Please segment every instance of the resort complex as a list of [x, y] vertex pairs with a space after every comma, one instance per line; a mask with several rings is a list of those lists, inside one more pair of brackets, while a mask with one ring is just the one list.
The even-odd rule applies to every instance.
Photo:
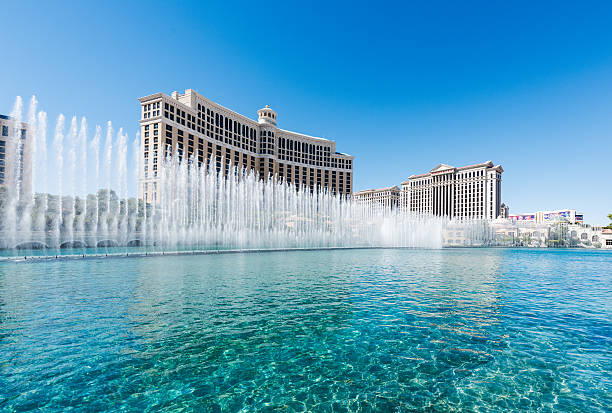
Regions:
[[354, 199], [378, 209], [389, 209], [398, 207], [403, 211], [413, 213], [447, 217], [453, 219], [495, 219], [507, 213], [507, 209], [501, 201], [501, 187], [503, 168], [489, 161], [482, 163], [457, 168], [444, 164], [440, 164], [427, 173], [409, 176], [408, 180], [401, 183], [401, 190], [396, 186], [386, 188], [363, 190], [353, 194]]
[[[602, 227], [585, 225], [583, 215], [572, 208], [513, 215], [501, 200], [503, 167], [490, 161], [459, 167], [440, 164], [427, 173], [412, 175], [399, 186], [365, 190], [352, 194], [354, 157], [338, 152], [335, 142], [277, 128], [277, 113], [267, 106], [259, 110], [257, 122], [220, 106], [189, 89], [183, 94], [156, 94], [141, 98], [140, 134], [131, 145], [134, 149], [133, 173], [128, 173], [127, 136], [120, 130], [115, 139], [110, 124], [103, 143], [101, 127], [88, 139], [86, 122], [73, 118], [67, 131], [64, 117], [58, 117], [52, 144], [59, 172], [65, 168], [70, 184], [63, 187], [63, 172], [54, 175], [60, 195], [32, 190], [34, 168], [40, 181], [47, 182], [46, 122], [37, 122], [35, 99], [31, 105], [30, 125], [22, 121], [23, 104], [19, 98], [14, 115], [0, 117], [0, 185], [4, 188], [0, 249], [148, 246], [163, 250], [170, 248], [205, 248], [212, 245], [222, 248], [364, 247], [371, 246], [420, 247], [495, 246], [612, 248], [612, 235]], [[128, 180], [137, 178], [140, 202], [127, 200]], [[94, 159], [95, 173], [86, 170], [90, 159]], [[91, 185], [97, 190], [95, 195], [86, 192]]]
[[612, 2], [515, 3], [396, 2], [389, 4], [327, 2], [314, 7], [309, 2], [82, 2], [74, 3], [12, 1], [4, 4], [0, 85], [5, 97], [0, 117], [0, 412], [274, 412], [281, 413], [492, 412], [612, 412], [612, 238], [611, 145], [610, 56]]
[[410, 176], [402, 185], [400, 200], [401, 207], [407, 211], [419, 213], [427, 213], [457, 219], [495, 219], [500, 215], [501, 205], [501, 187], [503, 168], [490, 161], [457, 168], [444, 164], [440, 164], [427, 173]]
[[[489, 161], [482, 163], [456, 168], [442, 163], [427, 173], [410, 176], [408, 180], [403, 182], [401, 191], [397, 186], [359, 191], [353, 194], [353, 199], [357, 204], [365, 206], [370, 213], [385, 213], [396, 209], [404, 213], [444, 217], [450, 220], [450, 224], [443, 230], [443, 246], [448, 247], [489, 246], [524, 247], [571, 247], [612, 249], [612, 230], [583, 223], [583, 215], [572, 209], [541, 211], [525, 214], [510, 214], [508, 206], [501, 201], [501, 188], [503, 168]], [[486, 230], [474, 231], [474, 227], [461, 226], [461, 221], [486, 221]]]
[[255, 173], [262, 179], [273, 178], [275, 182], [291, 183], [295, 188], [323, 189], [333, 194], [350, 195], [353, 187], [353, 156], [338, 152], [334, 141], [277, 128], [277, 113], [267, 106], [257, 111], [258, 117], [256, 121], [224, 107], [188, 88], [183, 95], [174, 91], [170, 96], [159, 92], [139, 99], [141, 106], [141, 144], [142, 157], [140, 197], [147, 202], [157, 203], [160, 195], [159, 168], [165, 158], [171, 156], [179, 160], [184, 159], [203, 164], [227, 175], [233, 167]]

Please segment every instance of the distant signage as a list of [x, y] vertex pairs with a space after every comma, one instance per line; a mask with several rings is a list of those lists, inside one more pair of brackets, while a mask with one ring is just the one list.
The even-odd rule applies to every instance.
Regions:
[[562, 211], [547, 213], [543, 214], [543, 220], [545, 221], [550, 220], [557, 217], [566, 218], [570, 218], [572, 213], [568, 210], [564, 210], [566, 211]]
[[582, 222], [583, 220], [583, 216], [581, 213], [580, 215], [578, 214], [575, 215], [575, 219], [578, 223], [578, 221]]
[[535, 220], [535, 215], [533, 214], [525, 214], [521, 215], [509, 215], [509, 219], [519, 221], [531, 221]]

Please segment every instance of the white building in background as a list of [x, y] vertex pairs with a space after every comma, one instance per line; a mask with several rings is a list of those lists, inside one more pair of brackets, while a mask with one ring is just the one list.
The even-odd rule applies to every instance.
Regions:
[[499, 219], [488, 221], [485, 238], [480, 240], [474, 235], [473, 228], [450, 224], [444, 231], [444, 246], [451, 247], [479, 246], [483, 245], [513, 247], [564, 247], [612, 249], [612, 230], [580, 223], [570, 223], [566, 221], [537, 222], [533, 221], [518, 221], [506, 219]]
[[449, 165], [440, 164], [426, 174], [413, 175], [403, 183], [400, 198], [400, 207], [411, 212], [438, 215], [458, 219], [476, 218], [481, 219], [495, 219], [499, 217], [501, 212], [501, 181], [503, 169], [500, 165], [495, 165], [490, 161], [486, 162], [457, 168]]
[[592, 226], [588, 224], [576, 223], [572, 224], [570, 223], [567, 230], [569, 234], [569, 237], [572, 242], [571, 246], [612, 249], [612, 230], [607, 229], [597, 226]]
[[24, 122], [17, 123], [7, 115], [0, 115], [0, 187], [7, 187], [10, 185], [14, 187], [16, 182], [18, 182], [22, 193], [31, 193], [31, 158], [30, 143], [28, 137], [28, 125]]
[[583, 222], [583, 214], [579, 213], [573, 209], [561, 209], [563, 210], [544, 211], [540, 211], [524, 214], [519, 214], [509, 215], [508, 218], [513, 221], [544, 223], [562, 221], [574, 224]]
[[338, 152], [334, 141], [277, 128], [277, 113], [267, 106], [257, 111], [258, 119], [254, 120], [226, 108], [187, 88], [184, 94], [174, 92], [170, 95], [158, 93], [140, 98], [141, 110], [141, 169], [140, 198], [155, 204], [160, 199], [158, 169], [167, 153], [182, 159], [192, 159], [200, 165], [212, 159], [213, 165], [218, 171], [229, 173], [232, 166], [256, 172], [261, 178], [273, 177], [277, 181], [293, 184], [296, 188], [325, 189], [331, 193], [348, 196], [352, 193], [353, 173], [353, 156]]
[[398, 207], [401, 189], [397, 186], [377, 189], [371, 189], [359, 191], [353, 194], [353, 198], [355, 201], [368, 206], [373, 210], [388, 210], [396, 208]]
[[608, 249], [612, 249], [612, 229], [608, 229], [604, 228], [603, 230], [602, 228], [601, 238], [602, 248]]

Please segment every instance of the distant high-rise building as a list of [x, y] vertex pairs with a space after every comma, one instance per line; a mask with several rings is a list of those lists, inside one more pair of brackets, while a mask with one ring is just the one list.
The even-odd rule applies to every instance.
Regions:
[[504, 203], [502, 203], [500, 209], [500, 213], [498, 218], [508, 218], [509, 214], [509, 207]]
[[500, 216], [501, 202], [501, 179], [504, 168], [489, 161], [482, 163], [457, 168], [442, 163], [427, 173], [418, 175], [412, 175], [407, 181], [403, 182], [400, 198], [400, 207], [411, 212], [430, 214], [458, 219], [476, 218], [485, 219], [495, 219]]
[[140, 98], [141, 108], [141, 140], [142, 160], [140, 190], [140, 197], [146, 201], [156, 203], [159, 198], [159, 181], [158, 170], [166, 154], [181, 158], [192, 159], [202, 165], [211, 158], [215, 169], [228, 173], [231, 165], [257, 172], [261, 178], [272, 177], [278, 181], [294, 184], [297, 188], [326, 189], [335, 194], [350, 195], [353, 187], [353, 156], [338, 152], [334, 141], [284, 130], [277, 127], [277, 113], [267, 106], [257, 111], [259, 117], [256, 121], [232, 111], [202, 96], [188, 88], [183, 95], [173, 91], [172, 96], [159, 93]]
[[17, 186], [20, 192], [28, 194], [31, 190], [31, 160], [29, 147], [30, 143], [28, 137], [28, 127], [27, 123], [23, 122], [18, 123], [10, 117], [5, 115], [0, 115], [0, 187], [11, 187], [12, 190], [17, 190]]
[[353, 199], [358, 202], [368, 206], [373, 210], [387, 210], [396, 208], [398, 206], [400, 195], [400, 188], [396, 186], [377, 189], [371, 189], [359, 191], [353, 194]]

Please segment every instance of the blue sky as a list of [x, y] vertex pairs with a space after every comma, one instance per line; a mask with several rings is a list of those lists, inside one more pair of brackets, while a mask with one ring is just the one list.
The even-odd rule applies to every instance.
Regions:
[[514, 213], [545, 209], [574, 208], [584, 212], [587, 223], [604, 224], [612, 210], [612, 2], [469, 2], [312, 2], [187, 2], [20, 2], [3, 3], [0, 58], [0, 113], [10, 112], [16, 94], [27, 98], [34, 93], [52, 120], [60, 113], [87, 116], [90, 127], [111, 120], [116, 127], [123, 126], [132, 137], [138, 128], [139, 106], [136, 98], [147, 94], [192, 88], [222, 105], [254, 118], [258, 109], [267, 103], [278, 112], [279, 127], [336, 140], [338, 150], [355, 155], [355, 190], [398, 184], [412, 174], [426, 172], [441, 162], [458, 166], [489, 160], [504, 166], [503, 199]]

